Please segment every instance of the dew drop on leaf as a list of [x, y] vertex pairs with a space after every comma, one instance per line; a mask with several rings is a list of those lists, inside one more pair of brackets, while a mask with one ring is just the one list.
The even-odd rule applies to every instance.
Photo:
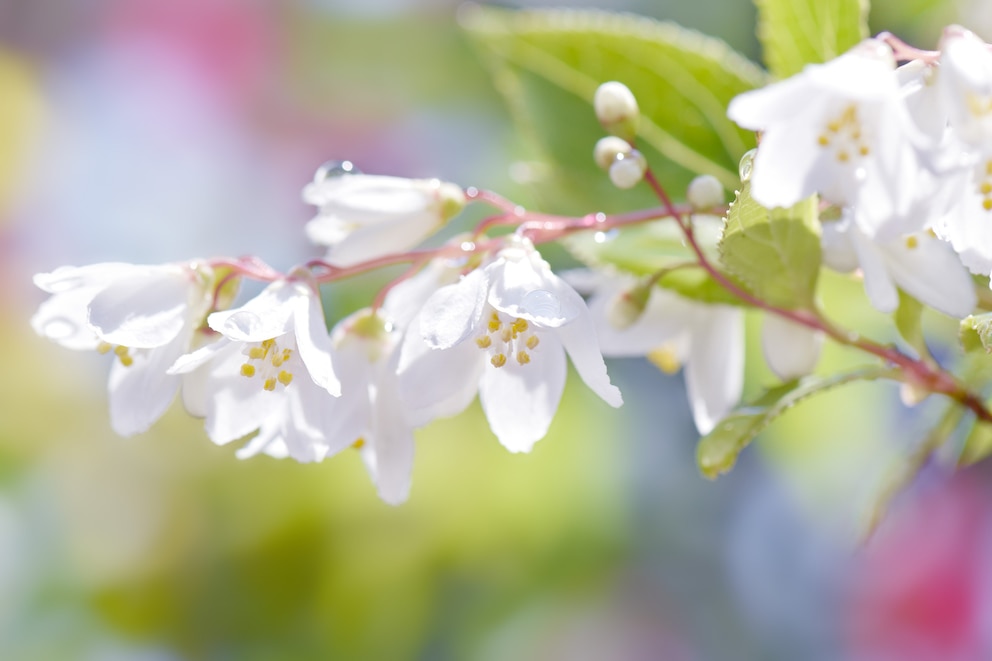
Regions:
[[753, 167], [753, 161], [756, 153], [756, 149], [751, 149], [742, 156], [739, 165], [739, 174], [742, 182], [748, 181], [751, 175]]

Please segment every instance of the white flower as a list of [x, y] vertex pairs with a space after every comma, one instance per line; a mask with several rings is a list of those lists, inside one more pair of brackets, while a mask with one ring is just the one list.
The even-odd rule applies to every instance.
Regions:
[[212, 275], [209, 269], [192, 263], [147, 266], [118, 263], [102, 263], [83, 267], [62, 267], [50, 273], [37, 274], [34, 279], [36, 285], [52, 295], [39, 309], [32, 319], [32, 325], [38, 333], [72, 349], [95, 349], [103, 353], [113, 351], [117, 359], [111, 369], [109, 384], [111, 425], [117, 433], [125, 436], [146, 431], [168, 408], [179, 386], [180, 378], [166, 373], [173, 362], [190, 348], [194, 333], [212, 303]]
[[927, 199], [932, 187], [921, 164], [917, 144], [922, 140], [905, 106], [893, 55], [884, 43], [869, 39], [845, 54], [823, 65], [809, 65], [799, 74], [764, 88], [741, 94], [731, 102], [727, 115], [741, 126], [762, 132], [750, 179], [752, 197], [765, 207], [787, 207], [817, 192], [827, 201], [841, 206], [864, 205], [857, 221], [866, 233], [884, 232], [890, 236], [924, 227], [929, 218], [919, 212], [918, 205]]
[[260, 429], [258, 444], [282, 443], [292, 457], [300, 461], [316, 461], [342, 448], [330, 444], [341, 422], [330, 415], [329, 405], [342, 389], [332, 366], [331, 349], [319, 298], [312, 284], [304, 279], [292, 278], [273, 282], [258, 296], [241, 307], [211, 314], [208, 318], [209, 327], [222, 335], [219, 340], [179, 359], [169, 372], [191, 375], [190, 392], [184, 392], [184, 400], [192, 414], [206, 416], [206, 433], [216, 444], [225, 444]]
[[800, 378], [812, 372], [818, 362], [824, 334], [770, 313], [765, 315], [762, 330], [762, 350], [768, 366], [783, 381]]
[[937, 79], [940, 100], [945, 110], [953, 138], [979, 152], [986, 158], [992, 154], [992, 53], [984, 42], [971, 32], [958, 26], [949, 26], [944, 32], [941, 42], [941, 56]]
[[401, 396], [411, 407], [411, 421], [419, 425], [434, 417], [456, 413], [470, 403], [477, 390], [490, 426], [501, 443], [513, 452], [526, 452], [546, 433], [562, 395], [567, 371], [566, 351], [584, 382], [611, 406], [621, 406], [621, 393], [611, 384], [596, 339], [595, 328], [583, 299], [569, 286], [554, 274], [527, 240], [518, 238], [489, 264], [466, 275], [457, 283], [440, 288], [426, 303], [419, 317], [421, 337], [406, 334], [399, 366]]
[[433, 233], [464, 207], [465, 199], [462, 190], [454, 184], [434, 180], [420, 180], [361, 174], [347, 174], [329, 175], [322, 169], [317, 172], [315, 180], [303, 189], [304, 201], [319, 207], [319, 214], [307, 224], [306, 231], [312, 242], [329, 247], [325, 260], [336, 266], [345, 267], [388, 254], [411, 249]]
[[841, 221], [824, 223], [822, 229], [823, 262], [828, 266], [842, 272], [861, 267], [866, 292], [872, 305], [881, 312], [889, 313], [895, 311], [898, 305], [898, 286], [923, 303], [955, 318], [963, 318], [972, 312], [977, 302], [972, 281], [959, 258], [947, 244], [925, 231], [890, 240], [874, 240], [863, 233], [856, 224], [851, 223], [849, 213]]
[[625, 292], [638, 285], [632, 278], [581, 271], [570, 273], [568, 279], [582, 290], [591, 292], [589, 307], [594, 319], [603, 355], [617, 357], [646, 356], [665, 373], [674, 374], [684, 365], [687, 394], [695, 423], [700, 434], [706, 434], [739, 403], [743, 386], [744, 348], [744, 318], [741, 308], [698, 303], [656, 286], [652, 287], [639, 317], [620, 328], [614, 325], [617, 316], [614, 311]]

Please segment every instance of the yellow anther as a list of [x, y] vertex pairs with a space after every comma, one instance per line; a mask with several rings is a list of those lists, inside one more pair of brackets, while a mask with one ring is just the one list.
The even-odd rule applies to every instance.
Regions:
[[101, 354], [105, 354], [109, 352], [114, 346], [106, 342], [100, 342], [97, 347], [97, 351]]
[[266, 339], [261, 344], [262, 348], [267, 352], [273, 348], [275, 344], [275, 339]]
[[490, 347], [492, 343], [491, 337], [488, 335], [484, 335], [479, 337], [475, 340], [478, 347], [482, 349], [486, 349]]
[[251, 347], [248, 354], [251, 359], [259, 360], [264, 358], [266, 354], [266, 349], [259, 347]]
[[992, 183], [986, 181], [981, 184], [979, 188], [979, 192], [983, 195], [989, 195], [992, 191]]
[[292, 350], [288, 349], [284, 349], [282, 353], [282, 361], [285, 362], [289, 360], [292, 353]]
[[657, 367], [666, 374], [674, 374], [680, 369], [681, 365], [675, 353], [671, 347], [666, 346], [651, 351], [647, 354], [647, 358]]
[[914, 249], [918, 247], [919, 242], [917, 236], [908, 236], [905, 240], [905, 244], [908, 249]]
[[843, 151], [838, 152], [836, 157], [838, 161], [843, 163], [849, 161], [850, 157], [847, 151]]
[[870, 152], [869, 147], [865, 145], [861, 145], [859, 148], [859, 154], [862, 156], [867, 156]]
[[818, 138], [818, 144], [821, 146], [827, 146], [831, 143], [827, 135], [821, 134]]
[[992, 211], [992, 198], [986, 197], [985, 199], [984, 197], [982, 204], [983, 208], [987, 211]]
[[125, 354], [120, 356], [120, 360], [121, 364], [125, 367], [129, 367], [133, 364], [134, 360], [131, 356]]
[[513, 322], [512, 327], [515, 334], [524, 332], [528, 330], [529, 326], [527, 321], [523, 319], [518, 318]]
[[859, 130], [854, 130], [851, 134], [851, 136], [850, 136], [852, 140], [860, 140], [861, 136], [861, 131]]
[[830, 132], [835, 133], [839, 131], [841, 127], [841, 123], [838, 121], [832, 121], [827, 124], [827, 128]]
[[277, 379], [282, 385], [287, 386], [290, 384], [293, 378], [293, 374], [287, 371], [283, 370], [278, 373]]
[[270, 363], [275, 367], [280, 367], [285, 361], [281, 354], [276, 354], [272, 356]]
[[503, 342], [509, 342], [514, 336], [514, 331], [509, 327], [502, 330], [501, 334], [501, 338]]
[[990, 160], [986, 162], [985, 173], [987, 175], [992, 175], [992, 160]]
[[489, 331], [494, 332], [499, 331], [502, 327], [502, 323], [499, 318], [497, 313], [493, 312], [489, 321], [488, 324]]
[[276, 378], [271, 378], [266, 379], [264, 383], [263, 388], [267, 391], [274, 391], [276, 386]]
[[364, 438], [360, 437], [353, 443], [352, 443], [351, 447], [355, 449], [360, 449], [364, 446], [366, 442], [365, 442]]
[[526, 341], [527, 348], [533, 350], [537, 347], [540, 342], [539, 338], [535, 335], [531, 335]]
[[529, 354], [525, 351], [522, 350], [517, 352], [516, 359], [520, 365], [524, 365], [530, 362], [530, 358]]
[[491, 359], [491, 363], [494, 367], [498, 368], [502, 367], [506, 364], [507, 360], [506, 356], [501, 353], [494, 355]]
[[119, 357], [128, 356], [128, 348], [124, 346], [116, 346], [114, 349], [114, 353]]
[[241, 367], [240, 372], [241, 375], [250, 378], [254, 376], [256, 372], [256, 370], [254, 366], [248, 363], [244, 363]]

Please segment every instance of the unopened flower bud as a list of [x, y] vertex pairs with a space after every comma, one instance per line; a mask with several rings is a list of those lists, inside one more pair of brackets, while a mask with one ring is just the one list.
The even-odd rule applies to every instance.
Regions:
[[614, 185], [622, 189], [629, 189], [633, 187], [642, 180], [647, 167], [647, 163], [645, 158], [638, 150], [633, 150], [628, 154], [619, 154], [609, 169], [609, 176]]
[[612, 165], [620, 155], [626, 156], [632, 152], [633, 148], [627, 141], [615, 136], [607, 136], [597, 141], [594, 150], [594, 159], [597, 165], [604, 171], [608, 171]]
[[923, 402], [930, 394], [931, 392], [920, 386], [909, 383], [903, 383], [900, 387], [900, 399], [906, 407], [913, 407]]
[[607, 318], [611, 326], [619, 330], [624, 330], [639, 320], [645, 309], [651, 293], [652, 284], [640, 283], [628, 290], [623, 290], [615, 296], [608, 309]]
[[722, 204], [725, 200], [724, 195], [724, 190], [722, 184], [712, 175], [705, 174], [696, 177], [690, 184], [687, 190], [687, 200], [694, 209], [698, 211], [707, 210]]
[[636, 99], [628, 87], [620, 82], [612, 81], [601, 84], [595, 94], [593, 102], [595, 112], [598, 120], [605, 130], [611, 134], [629, 141], [635, 138], [639, 116], [639, 111]]

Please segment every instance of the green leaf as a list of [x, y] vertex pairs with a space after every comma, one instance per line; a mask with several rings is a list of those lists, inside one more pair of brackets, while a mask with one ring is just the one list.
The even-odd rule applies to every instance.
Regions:
[[892, 316], [897, 329], [904, 340], [922, 357], [928, 357], [930, 354], [923, 331], [922, 322], [923, 305], [913, 297], [899, 289], [899, 304]]
[[[567, 238], [563, 242], [576, 258], [591, 266], [608, 269], [615, 268], [640, 276], [652, 276], [664, 270], [669, 271], [656, 281], [659, 286], [700, 302], [743, 305], [739, 299], [729, 293], [696, 264], [695, 254], [686, 246], [683, 234], [674, 220], [668, 219], [643, 224], [625, 229], [608, 232], [583, 232]], [[694, 223], [695, 234], [704, 251], [712, 262], [718, 261], [717, 244], [721, 227], [716, 218], [699, 216]]]
[[882, 367], [870, 367], [851, 372], [833, 375], [828, 377], [810, 376], [781, 385], [765, 393], [755, 401], [734, 411], [725, 418], [708, 434], [699, 441], [697, 448], [697, 463], [704, 476], [711, 479], [729, 471], [735, 463], [740, 452], [771, 422], [790, 408], [804, 399], [844, 384], [890, 377], [895, 374], [893, 369]]
[[825, 62], [843, 53], [868, 36], [867, 16], [869, 0], [754, 0], [758, 11], [758, 35], [763, 47], [766, 66], [776, 78], [784, 78], [799, 72], [806, 64]]
[[964, 447], [958, 461], [958, 465], [962, 467], [969, 466], [989, 456], [992, 452], [992, 424], [976, 420], [968, 436], [965, 441]]
[[961, 321], [959, 332], [962, 345], [966, 352], [972, 352], [983, 348], [986, 353], [992, 353], [992, 312], [975, 315], [970, 315]]
[[535, 191], [552, 210], [567, 213], [584, 213], [607, 204], [619, 209], [640, 208], [658, 203], [645, 185], [630, 191], [618, 191], [592, 161], [592, 149], [603, 133], [592, 110], [593, 93], [602, 82], [617, 80], [626, 84], [636, 96], [641, 110], [638, 147], [669, 190], [682, 192], [695, 175], [709, 172], [730, 188], [738, 183], [737, 164], [742, 153], [754, 145], [754, 135], [735, 126], [726, 116], [726, 106], [734, 96], [765, 83], [763, 71], [720, 41], [671, 24], [629, 15], [577, 10], [509, 11], [477, 6], [463, 13], [463, 23], [492, 72], [496, 86], [505, 97], [519, 127], [548, 169]]
[[755, 295], [773, 305], [785, 308], [811, 308], [821, 261], [820, 230], [817, 214], [817, 200], [815, 196], [806, 199], [787, 209], [782, 208], [769, 211], [753, 200], [750, 195], [750, 184], [746, 181], [729, 211], [723, 238], [720, 244], [721, 259], [726, 269], [744, 283]]

